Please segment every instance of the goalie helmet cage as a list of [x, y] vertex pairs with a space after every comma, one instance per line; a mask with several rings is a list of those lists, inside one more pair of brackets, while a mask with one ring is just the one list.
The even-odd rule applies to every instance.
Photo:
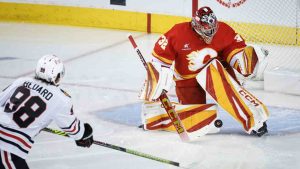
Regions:
[[279, 0], [268, 0], [264, 1], [258, 0], [192, 0], [192, 15], [194, 14], [195, 10], [202, 6], [210, 6], [214, 11], [219, 21], [222, 21], [228, 24], [235, 29], [235, 31], [241, 35], [246, 40], [247, 44], [257, 44], [270, 51], [270, 55], [271, 57], [268, 64], [267, 70], [281, 69], [284, 70], [300, 73], [300, 32], [300, 0], [294, 0], [285, 1]]

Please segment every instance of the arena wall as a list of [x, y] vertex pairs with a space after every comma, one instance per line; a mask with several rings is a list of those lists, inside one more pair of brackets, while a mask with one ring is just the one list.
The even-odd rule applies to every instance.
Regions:
[[[79, 0], [9, 0], [0, 0], [0, 20], [5, 21], [27, 22], [53, 24], [81, 26], [96, 27], [129, 30], [159, 33], [164, 32], [178, 22], [189, 21], [192, 14], [192, 0], [150, 0], [126, 0], [126, 6], [118, 5], [111, 5], [109, 0], [87, 0], [83, 1]], [[240, 5], [235, 7], [227, 7], [219, 2], [226, 2], [226, 0], [198, 0], [199, 6], [208, 5], [214, 10], [219, 19], [226, 22], [236, 29], [239, 33], [249, 41], [254, 42], [290, 45], [300, 45], [300, 36], [298, 22], [299, 22], [298, 9], [299, 4], [297, 0], [289, 0], [285, 1], [277, 0], [268, 1], [252, 0], [242, 0]]]

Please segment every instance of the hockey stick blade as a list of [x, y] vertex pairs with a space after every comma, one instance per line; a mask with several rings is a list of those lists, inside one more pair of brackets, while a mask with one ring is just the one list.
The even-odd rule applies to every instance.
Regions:
[[[171, 121], [180, 137], [182, 141], [188, 141], [190, 140], [188, 136], [187, 132], [184, 127], [179, 117], [171, 103], [165, 91], [164, 90], [159, 98], [164, 107]], [[128, 38], [136, 52], [142, 62], [144, 66], [147, 71], [149, 70], [148, 66], [143, 56], [134, 39], [132, 35], [130, 34], [129, 33]]]
[[[134, 155], [145, 158], [160, 162], [167, 164], [168, 164], [179, 167], [181, 165], [177, 162], [165, 159], [151, 155], [144, 153], [129, 149], [115, 145], [99, 141], [94, 140], [93, 144], [101, 146], [112, 149], [120, 151]], [[62, 131], [54, 129], [48, 128], [44, 128], [43, 131], [51, 133], [62, 136], [68, 137], [70, 136], [66, 133]]]

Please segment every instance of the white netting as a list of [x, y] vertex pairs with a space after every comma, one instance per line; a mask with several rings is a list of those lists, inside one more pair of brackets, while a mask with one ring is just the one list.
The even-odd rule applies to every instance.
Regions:
[[[299, 0], [263, 0], [199, 0], [199, 7], [204, 6], [210, 6], [216, 14], [218, 19], [227, 23], [232, 26], [235, 30], [245, 38], [247, 42], [259, 44], [270, 51], [270, 60], [267, 69], [270, 70], [278, 67], [282, 69], [285, 69], [300, 73], [300, 20], [300, 4]], [[235, 7], [232, 7], [234, 3]]]

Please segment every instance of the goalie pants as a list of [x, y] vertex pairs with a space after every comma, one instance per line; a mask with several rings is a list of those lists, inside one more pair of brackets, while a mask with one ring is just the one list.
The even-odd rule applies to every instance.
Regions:
[[[187, 104], [206, 104], [206, 93], [204, 89], [200, 86], [195, 78], [194, 78], [192, 79], [191, 79], [176, 81], [176, 92], [179, 102], [180, 103], [184, 105]], [[222, 62], [222, 64], [227, 71], [234, 79], [236, 81], [240, 84], [236, 76], [232, 67], [230, 67], [228, 63], [224, 62]]]
[[[184, 105], [189, 104], [205, 104], [206, 102], [206, 95], [205, 90], [203, 90], [201, 86], [197, 83], [196, 79], [190, 79], [188, 80], [176, 81], [176, 92], [179, 102], [180, 103]], [[190, 85], [193, 84], [194, 82], [194, 85]]]
[[20, 158], [20, 157], [10, 153], [6, 151], [0, 150], [1, 153], [0, 157], [1, 161], [0, 165], [0, 169], [29, 169], [29, 168], [26, 161], [24, 160], [26, 159]]

